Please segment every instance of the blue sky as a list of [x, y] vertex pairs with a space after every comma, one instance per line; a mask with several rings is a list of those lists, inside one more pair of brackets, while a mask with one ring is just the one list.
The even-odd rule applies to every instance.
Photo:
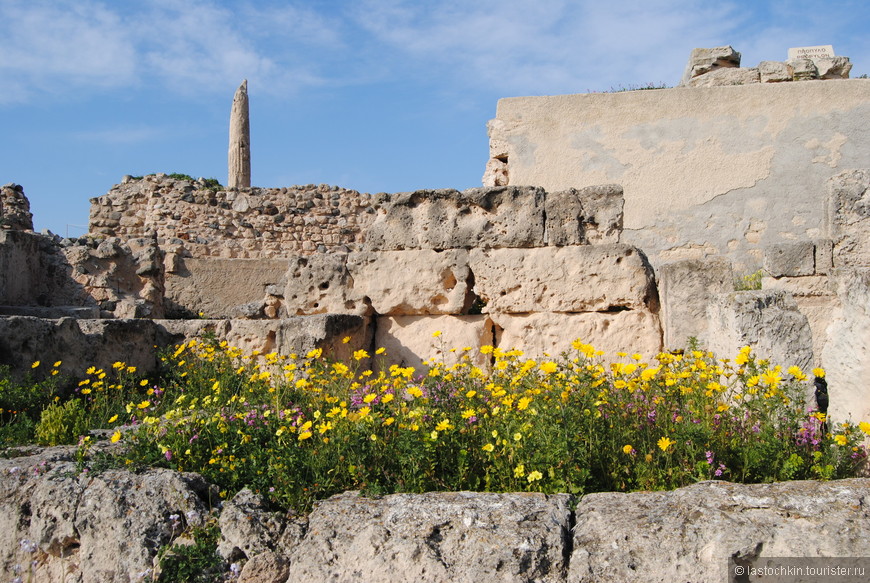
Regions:
[[177, 172], [226, 180], [228, 116], [234, 90], [248, 78], [251, 109], [252, 183], [265, 187], [324, 182], [367, 192], [478, 187], [488, 155], [486, 122], [494, 116], [498, 98], [511, 96], [580, 93], [648, 83], [676, 85], [692, 48], [730, 44], [743, 55], [743, 67], [765, 60], [785, 60], [788, 47], [828, 44], [854, 62], [852, 76], [870, 72], [869, 0], [819, 2], [800, 0], [609, 0], [442, 0], [435, 2], [400, 0], [310, 1], [197, 0], [0, 0], [0, 120], [0, 183], [22, 183], [31, 202], [36, 228], [78, 236], [86, 229], [90, 198], [104, 194], [126, 174]]

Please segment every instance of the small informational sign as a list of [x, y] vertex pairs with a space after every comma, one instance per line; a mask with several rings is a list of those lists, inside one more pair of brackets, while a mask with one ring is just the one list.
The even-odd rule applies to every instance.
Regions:
[[815, 59], [830, 58], [835, 56], [832, 45], [820, 45], [822, 46], [801, 47], [788, 49], [788, 60], [803, 59]]

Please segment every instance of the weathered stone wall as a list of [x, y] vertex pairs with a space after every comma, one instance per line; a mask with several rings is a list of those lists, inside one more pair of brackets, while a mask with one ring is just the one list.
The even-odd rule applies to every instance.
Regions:
[[33, 230], [32, 214], [30, 212], [30, 204], [24, 193], [22, 186], [13, 183], [9, 183], [0, 187], [0, 229], [23, 230]]
[[725, 254], [734, 262], [737, 273], [750, 273], [761, 267], [765, 245], [829, 238], [826, 214], [826, 181], [843, 170], [866, 167], [870, 154], [870, 79], [757, 84], [725, 87], [693, 87], [617, 93], [508, 98], [499, 100], [496, 117], [489, 125], [491, 157], [505, 164], [510, 185], [532, 185], [552, 191], [613, 182], [623, 186], [625, 199], [625, 229], [622, 240], [643, 249], [654, 266], [678, 260]]
[[302, 581], [357, 581], [401, 583], [506, 581], [547, 583], [686, 581], [700, 583], [745, 580], [728, 571], [730, 558], [743, 567], [763, 567], [771, 557], [867, 557], [870, 552], [870, 514], [864, 501], [870, 491], [870, 479], [742, 485], [725, 482], [704, 482], [670, 492], [593, 493], [576, 500], [568, 494], [442, 492], [365, 498], [352, 491], [321, 501], [307, 517], [271, 510], [261, 496], [245, 489], [217, 509], [215, 489], [196, 474], [154, 469], [139, 473], [114, 468], [93, 475], [75, 472], [74, 447], [38, 449], [25, 457], [0, 460], [0, 570], [36, 581], [59, 581], [72, 572], [80, 583], [109, 583], [148, 580], [155, 571], [157, 551], [178, 536], [184, 525], [201, 525], [212, 511], [219, 514], [220, 540], [217, 548], [228, 574], [232, 563], [240, 568], [239, 583]]
[[116, 185], [106, 195], [91, 199], [90, 230], [92, 234], [118, 237], [124, 239], [156, 237], [161, 247], [181, 246], [190, 257], [259, 258], [288, 257], [332, 250], [345, 246], [354, 246], [361, 231], [371, 221], [369, 195], [326, 185], [312, 185], [283, 188], [258, 188], [221, 191], [208, 190], [203, 183], [174, 179], [158, 174]]

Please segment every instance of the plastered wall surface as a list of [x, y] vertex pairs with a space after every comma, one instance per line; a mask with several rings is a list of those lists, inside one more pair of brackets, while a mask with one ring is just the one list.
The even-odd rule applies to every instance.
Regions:
[[623, 241], [645, 249], [653, 265], [719, 254], [730, 255], [738, 271], [760, 268], [763, 246], [784, 241], [825, 238], [825, 181], [842, 170], [866, 166], [870, 156], [870, 79], [845, 80], [716, 87], [690, 87], [597, 94], [510, 98], [499, 100], [496, 118], [489, 123], [491, 157], [507, 160], [510, 185], [537, 185], [553, 191], [604, 183], [622, 184], [625, 197]]

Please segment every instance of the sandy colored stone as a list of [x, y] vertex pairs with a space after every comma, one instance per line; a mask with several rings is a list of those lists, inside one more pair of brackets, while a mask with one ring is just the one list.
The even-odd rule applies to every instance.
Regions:
[[764, 248], [764, 260], [763, 267], [766, 274], [773, 277], [783, 277], [810, 276], [815, 272], [814, 261], [814, 245], [812, 241], [793, 241], [789, 242], [772, 244]]
[[688, 85], [693, 78], [707, 74], [720, 68], [739, 68], [741, 60], [741, 54], [733, 49], [730, 45], [711, 48], [695, 48], [691, 53], [683, 74], [680, 85]]
[[376, 314], [393, 316], [416, 315], [462, 314], [467, 312], [472, 300], [469, 287], [468, 251], [458, 249], [441, 251], [419, 250], [350, 253], [347, 259], [347, 269], [352, 287], [348, 295], [367, 297]]
[[573, 312], [604, 311], [620, 309], [643, 309], [657, 304], [657, 296], [653, 274], [642, 252], [628, 245], [611, 244], [607, 245], [555, 247], [531, 249], [475, 249], [470, 252], [469, 262], [475, 281], [474, 292], [485, 301], [487, 313]]
[[806, 316], [800, 312], [793, 296], [787, 292], [776, 290], [734, 292], [720, 295], [712, 300], [708, 308], [709, 331], [707, 336], [710, 349], [721, 358], [733, 358], [743, 346], [750, 345], [757, 356], [787, 368], [794, 364], [806, 371], [813, 367], [812, 332]]
[[870, 481], [863, 479], [828, 482], [789, 482], [773, 484], [742, 485], [725, 482], [704, 482], [669, 492], [597, 493], [584, 496], [577, 505], [572, 554], [567, 579], [568, 583], [597, 583], [603, 581], [617, 581], [625, 583], [674, 582], [715, 583], [741, 580], [728, 575], [728, 559], [734, 556], [743, 567], [763, 567], [767, 557], [816, 557], [867, 556], [870, 551], [870, 513], [863, 501], [870, 491]]
[[[480, 353], [480, 346], [493, 344], [492, 324], [488, 317], [480, 315], [472, 316], [391, 316], [377, 317], [375, 325], [376, 329], [374, 341], [377, 348], [386, 348], [385, 363], [412, 366], [420, 372], [426, 370], [422, 362], [431, 359], [449, 364], [457, 362], [466, 354], [470, 355], [472, 364], [484, 365], [489, 359]], [[466, 346], [472, 350], [465, 351]], [[436, 338], [434, 333], [440, 333]]]
[[605, 352], [605, 358], [614, 359], [617, 352], [639, 353], [650, 359], [662, 350], [662, 334], [658, 316], [647, 311], [629, 310], [612, 313], [584, 313], [574, 314], [552, 313], [514, 314], [492, 314], [491, 318], [496, 327], [496, 343], [502, 350], [521, 349], [528, 358], [540, 358], [546, 355], [555, 358], [564, 352], [575, 353], [571, 346], [571, 342], [578, 339]]
[[713, 257], [709, 259], [680, 261], [663, 265], [658, 271], [658, 283], [661, 305], [661, 316], [664, 335], [664, 347], [668, 349], [684, 348], [690, 336], [698, 339], [702, 345], [706, 345], [708, 329], [707, 308], [710, 301], [718, 295], [733, 291], [733, 273], [730, 260], [720, 257]]
[[850, 419], [854, 422], [870, 420], [870, 392], [866, 381], [870, 376], [870, 361], [867, 357], [870, 352], [870, 267], [836, 269], [833, 274], [841, 307], [832, 313], [827, 331], [827, 340], [822, 351], [822, 365], [825, 369], [829, 387], [830, 403], [829, 414], [835, 419]]
[[564, 542], [570, 534], [568, 495], [509, 494], [460, 492], [456, 493], [397, 494], [371, 500], [352, 492], [333, 497], [318, 504], [310, 516], [308, 535], [291, 556], [290, 581], [355, 581], [406, 583], [436, 582], [451, 583], [510, 582], [515, 583], [545, 583], [563, 581], [567, 558], [564, 552]]
[[525, 247], [542, 246], [544, 238], [544, 202], [546, 194], [541, 188], [502, 186], [500, 187], [469, 189], [461, 192], [453, 190], [423, 190], [414, 192], [378, 195], [374, 200], [375, 217], [365, 233], [364, 250], [375, 251], [410, 249], [446, 249], [502, 246], [509, 247]]
[[247, 80], [244, 80], [235, 93], [231, 109], [230, 120], [228, 162], [228, 188], [251, 188], [251, 166], [249, 108], [247, 88]]
[[180, 269], [166, 278], [167, 313], [176, 317], [195, 317], [201, 312], [203, 317], [212, 318], [229, 316], [233, 309], [255, 301], [262, 301], [266, 294], [266, 286], [282, 281], [287, 271], [288, 261], [279, 259], [262, 259], [258, 260], [209, 258], [203, 259], [185, 258]]
[[833, 262], [835, 267], [870, 266], [870, 169], [845, 171], [831, 178], [828, 185], [828, 211], [829, 231], [833, 244]]
[[691, 87], [713, 87], [722, 86], [745, 85], [761, 82], [760, 72], [758, 68], [721, 68], [699, 76], [694, 77], [688, 84]]
[[545, 204], [546, 218], [546, 244], [552, 246], [612, 243], [619, 243], [623, 225], [623, 211], [624, 197], [622, 187], [616, 184], [608, 184], [548, 193]]
[[792, 80], [792, 73], [787, 64], [783, 62], [771, 61], [762, 61], [758, 67], [761, 82], [765, 83], [784, 82]]

